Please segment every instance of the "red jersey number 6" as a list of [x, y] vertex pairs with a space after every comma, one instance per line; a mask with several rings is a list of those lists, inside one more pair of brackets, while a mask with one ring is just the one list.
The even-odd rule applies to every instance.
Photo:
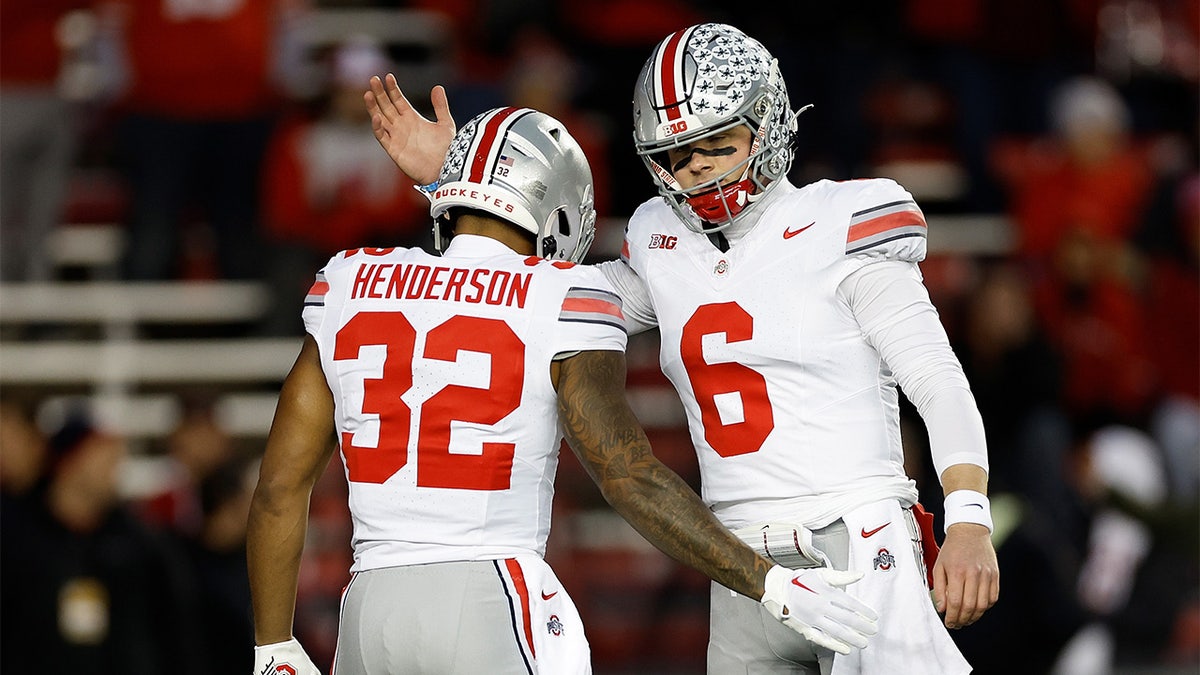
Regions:
[[[774, 428], [773, 413], [764, 377], [756, 371], [737, 363], [708, 363], [703, 352], [703, 340], [706, 335], [723, 334], [727, 343], [749, 340], [753, 335], [753, 318], [735, 302], [700, 306], [685, 325], [681, 337], [680, 353], [701, 413], [705, 439], [720, 456], [728, 457], [756, 452]], [[726, 423], [722, 421], [715, 397], [736, 393], [741, 405], [742, 419], [736, 422]]]

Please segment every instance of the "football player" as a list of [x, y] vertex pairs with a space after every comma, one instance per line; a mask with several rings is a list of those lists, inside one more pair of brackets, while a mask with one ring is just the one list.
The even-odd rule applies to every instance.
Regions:
[[[589, 673], [589, 648], [577, 610], [543, 557], [550, 524], [550, 507], [560, 439], [564, 435], [610, 504], [653, 544], [735, 592], [761, 603], [782, 627], [844, 652], [864, 645], [875, 630], [875, 612], [841, 589], [862, 575], [823, 567], [794, 571], [775, 565], [729, 533], [688, 486], [655, 458], [624, 396], [626, 332], [621, 302], [599, 269], [578, 265], [595, 235], [591, 174], [582, 152], [562, 124], [545, 114], [524, 108], [499, 108], [479, 115], [439, 147], [444, 153], [436, 184], [427, 185], [439, 258], [416, 248], [356, 249], [337, 253], [318, 274], [302, 310], [308, 336], [281, 392], [251, 509], [248, 549], [256, 632], [255, 675], [318, 672], [291, 631], [310, 490], [332, 454], [335, 436], [349, 486], [355, 560], [342, 602], [335, 670], [348, 673]], [[425, 149], [414, 143], [399, 154], [428, 160]], [[434, 130], [451, 137], [452, 125]]]
[[[891, 180], [819, 181], [797, 189], [787, 180], [798, 122], [776, 61], [760, 43], [728, 24], [703, 24], [680, 30], [657, 44], [637, 80], [634, 93], [634, 141], [661, 195], [642, 204], [629, 221], [620, 261], [601, 266], [620, 294], [631, 330], [657, 325], [661, 333], [661, 366], [681, 396], [699, 460], [704, 500], [724, 524], [748, 541], [773, 541], [772, 536], [810, 538], [832, 567], [866, 575], [848, 591], [880, 612], [879, 633], [868, 648], [837, 656], [761, 620], [758, 602], [715, 586], [711, 592], [710, 672], [967, 673], [970, 669], [945, 629], [971, 624], [998, 599], [999, 582], [986, 489], [988, 463], [983, 427], [972, 393], [922, 281], [918, 263], [925, 257], [927, 222], [911, 194]], [[926, 423], [934, 465], [944, 490], [945, 540], [939, 556], [930, 549], [933, 601], [931, 605], [915, 507], [918, 492], [903, 468], [898, 389], [902, 388]], [[667, 236], [676, 244], [671, 248], [653, 245]]]

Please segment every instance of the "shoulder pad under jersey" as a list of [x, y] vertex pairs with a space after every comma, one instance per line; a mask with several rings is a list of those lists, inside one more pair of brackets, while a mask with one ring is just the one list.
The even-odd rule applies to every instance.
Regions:
[[839, 212], [847, 217], [844, 253], [847, 257], [869, 260], [890, 259], [917, 263], [925, 258], [927, 247], [927, 225], [923, 213], [909, 192], [891, 179], [869, 179], [839, 183], [836, 198]]

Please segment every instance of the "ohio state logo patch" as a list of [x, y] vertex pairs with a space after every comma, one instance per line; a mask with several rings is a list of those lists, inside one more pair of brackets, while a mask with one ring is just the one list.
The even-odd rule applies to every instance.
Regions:
[[297, 669], [289, 663], [285, 662], [278, 664], [273, 656], [263, 669], [260, 675], [297, 675]]
[[895, 557], [885, 548], [880, 548], [874, 560], [874, 569], [879, 570], [887, 571], [891, 569], [895, 563]]
[[551, 615], [547, 625], [547, 632], [556, 636], [561, 636], [564, 631], [564, 625], [556, 615]]

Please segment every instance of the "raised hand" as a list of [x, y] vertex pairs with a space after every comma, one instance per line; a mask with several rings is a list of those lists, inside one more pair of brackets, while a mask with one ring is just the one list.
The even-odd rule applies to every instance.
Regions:
[[456, 132], [456, 125], [451, 115], [445, 89], [440, 84], [431, 90], [431, 99], [436, 117], [432, 122], [415, 110], [399, 87], [394, 75], [388, 73], [384, 79], [374, 75], [370, 80], [370, 90], [364, 93], [364, 101], [371, 116], [374, 135], [382, 147], [401, 170], [419, 185], [427, 185], [437, 180], [445, 155]]
[[861, 578], [863, 573], [835, 570], [827, 567], [793, 570], [778, 565], [769, 571], [765, 580], [765, 590], [761, 602], [773, 616], [817, 645], [842, 654], [849, 654], [852, 649], [867, 647], [868, 637], [878, 632], [876, 612], [843, 590], [845, 586]]

